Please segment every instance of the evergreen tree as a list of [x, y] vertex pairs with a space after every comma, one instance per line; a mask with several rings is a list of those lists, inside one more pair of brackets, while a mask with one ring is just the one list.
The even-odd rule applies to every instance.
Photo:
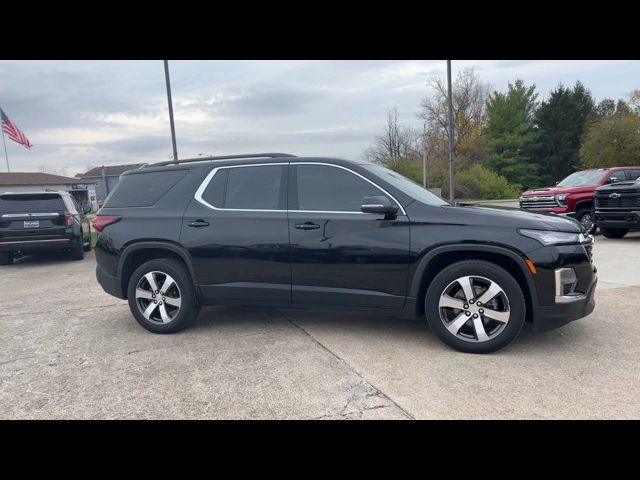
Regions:
[[547, 100], [542, 102], [535, 114], [536, 123], [541, 132], [542, 148], [537, 158], [543, 183], [551, 184], [562, 179], [579, 168], [578, 155], [585, 126], [594, 107], [594, 101], [590, 92], [578, 81], [572, 89], [560, 85], [552, 92]]
[[539, 147], [539, 135], [534, 124], [534, 116], [537, 96], [534, 85], [527, 88], [522, 80], [516, 80], [515, 84], [509, 83], [507, 93], [502, 93], [495, 91], [488, 97], [487, 108], [488, 121], [486, 131], [488, 143], [492, 151], [485, 164], [488, 168], [505, 177], [518, 188], [525, 189], [539, 185], [538, 165], [531, 159]]

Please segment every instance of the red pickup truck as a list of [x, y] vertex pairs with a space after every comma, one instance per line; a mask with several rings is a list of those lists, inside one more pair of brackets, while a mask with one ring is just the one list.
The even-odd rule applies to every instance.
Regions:
[[553, 187], [541, 188], [527, 191], [521, 194], [519, 201], [521, 209], [532, 211], [557, 214], [569, 216], [579, 221], [588, 233], [594, 233], [597, 228], [593, 220], [592, 209], [596, 189], [602, 185], [634, 180], [640, 177], [640, 166], [629, 166], [586, 170], [573, 173]]

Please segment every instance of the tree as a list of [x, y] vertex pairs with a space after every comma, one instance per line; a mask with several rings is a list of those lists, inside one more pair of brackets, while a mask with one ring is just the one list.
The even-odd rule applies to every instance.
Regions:
[[[458, 73], [452, 85], [452, 95], [455, 144], [454, 150], [456, 157], [461, 159], [463, 164], [470, 164], [482, 162], [487, 153], [486, 144], [484, 140], [484, 128], [486, 124], [486, 101], [490, 86], [481, 82], [477, 73], [473, 68], [467, 68]], [[429, 81], [427, 86], [434, 90], [434, 95], [423, 100], [420, 117], [425, 121], [429, 136], [437, 138], [441, 146], [444, 146], [448, 156], [448, 92], [446, 78], [438, 77]]]
[[415, 128], [399, 125], [397, 108], [394, 107], [387, 115], [387, 123], [383, 134], [375, 137], [373, 146], [364, 153], [364, 157], [371, 161], [385, 165], [403, 160], [409, 160], [419, 155], [420, 145], [419, 147], [420, 135]]
[[509, 83], [507, 93], [502, 93], [495, 91], [489, 97], [487, 103], [487, 114], [488, 118], [486, 132], [488, 144], [492, 151], [484, 165], [490, 169], [503, 176], [517, 188], [526, 189], [539, 183], [538, 166], [533, 162], [532, 158], [539, 147], [539, 133], [534, 124], [534, 114], [537, 105], [536, 101], [535, 84], [527, 88], [522, 80], [516, 80], [515, 84]]
[[595, 109], [597, 114], [593, 115], [584, 135], [584, 142], [580, 150], [580, 157], [581, 165], [586, 168], [609, 167], [616, 166], [637, 165], [640, 158], [640, 114], [633, 111], [626, 102], [619, 100], [616, 105], [611, 99], [604, 99]]
[[640, 114], [640, 89], [635, 89], [637, 90], [632, 91], [629, 96], [629, 105], [633, 108], [636, 113]]
[[573, 89], [559, 85], [555, 90], [551, 92], [549, 98], [541, 103], [535, 114], [536, 124], [540, 130], [542, 145], [537, 159], [543, 183], [551, 183], [560, 180], [578, 168], [578, 154], [584, 129], [594, 107], [594, 102], [590, 91], [577, 81]]

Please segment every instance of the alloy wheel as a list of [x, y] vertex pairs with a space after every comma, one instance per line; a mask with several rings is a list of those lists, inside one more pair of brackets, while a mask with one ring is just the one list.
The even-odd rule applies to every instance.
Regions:
[[465, 276], [456, 279], [445, 288], [440, 297], [439, 304], [440, 319], [451, 334], [463, 340], [470, 342], [485, 342], [498, 336], [504, 329], [510, 319], [510, 309], [508, 297], [500, 285], [490, 279], [479, 276]]
[[147, 320], [158, 323], [170, 323], [178, 314], [181, 307], [181, 292], [176, 282], [171, 276], [166, 273], [158, 271], [152, 271], [142, 276], [138, 282], [135, 293], [136, 303], [141, 313]]
[[591, 231], [593, 227], [593, 221], [592, 217], [590, 213], [586, 213], [581, 217], [580, 222], [585, 230], [587, 232], [591, 232]]

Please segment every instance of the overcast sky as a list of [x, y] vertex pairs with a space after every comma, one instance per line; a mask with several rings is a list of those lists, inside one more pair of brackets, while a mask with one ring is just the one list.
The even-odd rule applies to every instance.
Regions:
[[[431, 94], [425, 83], [432, 76], [445, 76], [446, 61], [171, 61], [170, 65], [179, 157], [186, 158], [206, 154], [227, 154], [275, 151], [307, 156], [334, 156], [357, 159], [383, 128], [387, 111], [396, 105], [402, 123], [419, 126], [418, 113], [421, 100]], [[41, 166], [71, 175], [99, 165], [163, 161], [171, 158], [171, 141], [162, 61], [0, 61], [0, 107], [28, 137], [34, 146], [30, 151], [7, 139], [7, 145], [12, 171], [37, 171]], [[511, 82], [521, 77], [527, 85], [535, 83], [541, 100], [560, 82], [570, 87], [579, 79], [590, 89], [597, 102], [606, 97], [621, 98], [640, 86], [640, 61], [453, 61], [453, 74], [469, 65], [475, 67], [481, 79], [501, 91]], [[0, 150], [0, 171], [6, 171], [4, 152]]]

